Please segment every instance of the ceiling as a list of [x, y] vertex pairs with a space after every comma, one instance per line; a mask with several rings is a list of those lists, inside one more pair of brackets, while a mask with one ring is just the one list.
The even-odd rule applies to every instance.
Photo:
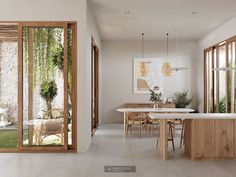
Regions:
[[220, 25], [236, 16], [236, 0], [88, 0], [96, 20], [100, 33], [103, 40], [113, 40], [136, 39], [140, 39], [141, 33], [145, 33], [145, 39], [153, 40], [158, 39], [165, 39], [165, 35], [168, 31], [170, 34], [170, 38], [187, 39], [195, 40], [201, 38]]

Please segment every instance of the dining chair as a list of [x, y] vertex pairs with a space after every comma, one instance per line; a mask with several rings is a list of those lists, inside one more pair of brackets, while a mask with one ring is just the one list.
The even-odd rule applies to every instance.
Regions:
[[145, 133], [147, 128], [147, 123], [148, 119], [146, 114], [144, 113], [129, 113], [127, 117], [127, 124], [126, 131], [126, 135], [128, 135], [129, 131], [131, 135], [132, 134], [132, 130], [133, 126], [137, 125], [138, 127], [139, 125], [139, 137], [141, 138], [142, 131], [142, 127], [146, 128], [145, 129]]
[[[169, 132], [168, 130], [169, 134], [169, 135], [167, 139], [168, 143], [170, 140], [172, 143], [173, 151], [175, 151], [174, 136], [173, 132], [174, 126], [174, 125], [173, 121], [167, 121], [168, 126], [169, 128]], [[156, 144], [156, 148], [157, 150], [158, 146], [160, 135], [160, 128], [158, 128], [157, 139]]]
[[185, 142], [183, 141], [185, 141], [184, 136], [185, 138], [185, 120], [182, 120], [182, 127], [180, 141], [180, 147], [181, 149], [183, 145], [184, 147]]

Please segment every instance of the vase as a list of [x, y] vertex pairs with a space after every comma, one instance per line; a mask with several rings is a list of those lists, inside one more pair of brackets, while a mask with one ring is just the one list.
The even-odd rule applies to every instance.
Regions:
[[154, 103], [153, 105], [153, 109], [158, 109], [158, 103]]

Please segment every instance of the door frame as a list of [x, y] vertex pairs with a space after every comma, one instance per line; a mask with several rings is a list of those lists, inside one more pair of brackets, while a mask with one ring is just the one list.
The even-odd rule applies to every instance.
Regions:
[[[91, 131], [92, 137], [99, 125], [99, 87], [99, 49], [93, 37], [91, 39]], [[95, 124], [94, 121], [94, 117], [95, 119]]]
[[[77, 152], [77, 22], [75, 21], [0, 21], [0, 23], [8, 24], [15, 24], [18, 28], [18, 38], [16, 42], [18, 43], [18, 99], [17, 103], [18, 109], [18, 148], [1, 149], [0, 147], [0, 152], [32, 152], [36, 153], [47, 152]], [[68, 29], [72, 29], [72, 88], [72, 145], [68, 145], [68, 120], [69, 119], [65, 118], [64, 123], [65, 126], [64, 131], [64, 137], [64, 146], [58, 147], [54, 146], [48, 147], [23, 147], [23, 93], [23, 62], [23, 53], [22, 40], [20, 40], [22, 37], [22, 26], [37, 27], [62, 27], [67, 30], [64, 32], [65, 50], [68, 50], [68, 42], [67, 37], [68, 33]], [[67, 61], [68, 52], [64, 52], [64, 58], [66, 58], [66, 62], [65, 60], [63, 64], [67, 66], [68, 60]], [[68, 91], [67, 84], [64, 84], [64, 95], [67, 95]], [[64, 96], [64, 102], [67, 103], [68, 101], [68, 96]], [[67, 83], [68, 75], [64, 79], [64, 83]], [[64, 71], [67, 75], [67, 67], [64, 67]], [[64, 111], [64, 117], [66, 117], [68, 111]], [[63, 110], [68, 110], [68, 104], [63, 105], [67, 108]]]
[[[68, 86], [67, 88], [68, 80], [68, 24], [64, 22], [60, 22], [56, 23], [52, 22], [42, 22], [38, 23], [30, 22], [21, 22], [23, 23], [18, 23], [18, 145], [19, 149], [25, 151], [23, 150], [40, 151], [56, 151], [54, 150], [63, 151], [67, 151], [68, 149], [68, 95]], [[25, 27], [32, 28], [37, 27], [35, 28], [42, 27], [54, 27], [63, 28], [64, 30], [64, 66], [63, 70], [64, 74], [64, 127], [63, 131], [64, 137], [64, 141], [62, 146], [33, 146], [25, 147], [23, 144], [23, 99], [24, 101], [23, 94], [23, 60], [23, 28]], [[29, 79], [28, 82], [29, 88], [33, 84], [32, 79]], [[28, 108], [32, 109], [32, 104], [34, 103], [29, 101], [29, 105]], [[29, 93], [29, 100], [32, 100], [31, 96], [33, 96], [32, 93]], [[33, 64], [29, 62], [29, 66]], [[28, 117], [29, 121], [32, 118]], [[33, 110], [29, 110], [27, 111], [31, 112]], [[31, 74], [29, 73], [29, 78]]]

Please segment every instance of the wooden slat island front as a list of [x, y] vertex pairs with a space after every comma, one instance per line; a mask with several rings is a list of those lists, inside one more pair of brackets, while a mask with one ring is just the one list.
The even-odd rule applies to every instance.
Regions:
[[226, 119], [228, 120], [186, 120], [185, 127], [186, 132], [185, 137], [185, 154], [193, 160], [214, 159], [212, 160], [223, 159], [236, 159], [236, 120], [232, 120]]
[[[193, 160], [202, 160], [206, 159], [206, 160], [210, 159], [214, 160], [227, 159], [236, 159], [236, 114], [211, 114], [203, 113], [197, 114], [194, 113], [190, 114], [150, 114], [151, 119], [159, 119], [163, 120], [172, 119], [178, 118], [185, 119], [185, 136], [184, 140], [185, 146], [185, 154]], [[168, 157], [168, 152], [164, 152], [165, 156]], [[162, 134], [167, 131], [162, 129]]]

